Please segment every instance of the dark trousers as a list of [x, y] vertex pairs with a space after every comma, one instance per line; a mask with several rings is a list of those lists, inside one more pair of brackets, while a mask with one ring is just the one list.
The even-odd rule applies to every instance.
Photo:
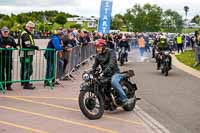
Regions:
[[[0, 82], [7, 82], [12, 81], [12, 54], [11, 56], [9, 55], [4, 55], [0, 54]], [[11, 83], [7, 83], [3, 84], [4, 88], [6, 85], [6, 87], [10, 87], [11, 85]]]
[[66, 59], [64, 59], [63, 72], [64, 73], [65, 73], [65, 69], [66, 69], [68, 64], [68, 60]]
[[33, 72], [33, 64], [32, 66], [33, 60], [33, 56], [32, 55], [30, 56], [22, 57], [20, 58], [21, 66], [21, 76], [20, 74], [22, 82], [22, 83], [27, 84], [29, 84], [30, 78], [32, 76]]
[[183, 52], [183, 44], [177, 44], [178, 48], [178, 54], [181, 49], [182, 54]]
[[47, 60], [46, 73], [45, 80], [46, 78], [45, 82], [49, 80], [51, 80], [53, 83], [55, 80], [55, 76], [54, 78], [55, 72], [55, 61], [54, 57], [51, 58], [47, 57], [46, 60]]

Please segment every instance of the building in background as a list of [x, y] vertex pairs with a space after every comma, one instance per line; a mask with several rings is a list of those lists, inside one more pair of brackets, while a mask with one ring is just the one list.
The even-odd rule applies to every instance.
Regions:
[[93, 16], [89, 18], [81, 16], [82, 17], [76, 17], [68, 18], [67, 21], [69, 22], [73, 22], [77, 24], [83, 25], [85, 21], [86, 24], [87, 22], [87, 27], [90, 28], [96, 28], [97, 26], [97, 21], [98, 19], [97, 18]]

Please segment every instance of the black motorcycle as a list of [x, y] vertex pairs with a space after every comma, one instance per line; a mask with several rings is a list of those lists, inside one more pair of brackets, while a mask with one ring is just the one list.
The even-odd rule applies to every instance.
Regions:
[[111, 86], [111, 79], [108, 79], [102, 78], [100, 70], [96, 70], [95, 73], [91, 71], [85, 72], [83, 73], [82, 78], [84, 82], [82, 83], [80, 87], [79, 102], [79, 106], [82, 112], [88, 119], [93, 120], [101, 118], [104, 113], [104, 110], [114, 111], [115, 110], [119, 107], [121, 106], [125, 111], [131, 111], [135, 108], [136, 102], [136, 101], [141, 99], [137, 98], [135, 93], [137, 89], [137, 88], [136, 84], [131, 82], [130, 78], [134, 76], [134, 71], [132, 70], [126, 71], [121, 73], [124, 77], [122, 81], [121, 82], [122, 87], [123, 85], [123, 89], [126, 94], [128, 98], [132, 100], [130, 103], [122, 107], [122, 103], [119, 99], [119, 95], [118, 94]]
[[125, 47], [121, 47], [123, 48], [120, 48], [119, 55], [119, 59], [118, 59], [120, 63], [120, 65], [123, 65], [126, 60], [127, 56], [126, 48]]
[[171, 68], [170, 64], [170, 60], [171, 56], [170, 55], [170, 51], [163, 51], [159, 53], [160, 63], [160, 67], [161, 73], [165, 75], [166, 76], [168, 76], [168, 74]]

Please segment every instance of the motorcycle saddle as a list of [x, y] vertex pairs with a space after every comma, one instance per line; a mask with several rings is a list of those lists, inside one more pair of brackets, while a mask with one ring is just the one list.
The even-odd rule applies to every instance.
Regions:
[[127, 71], [121, 72], [122, 75], [127, 78], [133, 77], [135, 74], [133, 70], [129, 70]]

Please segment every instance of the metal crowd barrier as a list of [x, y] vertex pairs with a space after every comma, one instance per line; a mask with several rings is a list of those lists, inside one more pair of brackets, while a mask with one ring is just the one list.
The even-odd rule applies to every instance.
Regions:
[[[0, 89], [4, 94], [6, 91], [5, 87], [10, 86], [12, 83], [21, 82], [21, 84], [25, 83], [41, 81], [44, 81], [50, 84], [51, 89], [53, 89], [51, 81], [55, 79], [56, 71], [56, 67], [55, 65], [53, 66], [55, 67], [51, 68], [51, 75], [47, 74], [46, 69], [47, 71], [47, 63], [48, 63], [51, 64], [56, 64], [56, 51], [52, 49], [41, 49], [37, 51], [36, 50], [24, 49], [16, 50], [18, 49], [8, 48], [0, 48]], [[50, 60], [47, 62], [47, 59]], [[44, 56], [45, 54], [46, 52], [46, 56]]]
[[[61, 78], [62, 76], [66, 76], [70, 74], [76, 67], [87, 61], [87, 59], [96, 54], [95, 45], [94, 43], [89, 43], [89, 44], [82, 46], [78, 46], [74, 47], [71, 51], [64, 52], [64, 56], [60, 57], [59, 53], [57, 54], [55, 50], [51, 49], [41, 49], [37, 51], [36, 50], [24, 49], [16, 50], [18, 49], [8, 48], [0, 48], [0, 89], [4, 94], [6, 91], [6, 86], [8, 86], [11, 84], [19, 82], [20, 83], [35, 82], [42, 81], [47, 83], [50, 84], [51, 89], [53, 89], [52, 81], [53, 82], [57, 78]], [[67, 64], [65, 69], [63, 65], [64, 64], [64, 60], [67, 60]]]
[[66, 60], [68, 61], [67, 67], [64, 69], [64, 73], [63, 75], [59, 75], [59, 79], [60, 78], [63, 76], [68, 76], [75, 68], [76, 70], [76, 67], [80, 65], [86, 61], [87, 61], [87, 59], [96, 54], [95, 44], [93, 43], [89, 43], [89, 44], [81, 46], [77, 46], [72, 49], [72, 51], [66, 51], [68, 52], [64, 53], [68, 55]]

